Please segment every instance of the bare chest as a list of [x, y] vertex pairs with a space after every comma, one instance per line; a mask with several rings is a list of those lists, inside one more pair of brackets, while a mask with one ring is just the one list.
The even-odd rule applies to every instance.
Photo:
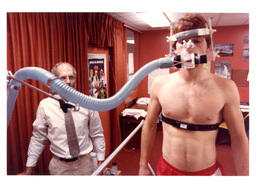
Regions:
[[161, 90], [159, 96], [159, 101], [162, 107], [162, 111], [165, 115], [174, 119], [186, 122], [195, 123], [203, 123], [201, 124], [213, 123], [221, 121], [222, 117], [221, 112], [224, 104], [224, 100], [222, 96], [221, 91], [213, 84], [208, 83], [206, 84], [188, 84], [174, 85], [176, 84], [169, 85], [165, 85]]

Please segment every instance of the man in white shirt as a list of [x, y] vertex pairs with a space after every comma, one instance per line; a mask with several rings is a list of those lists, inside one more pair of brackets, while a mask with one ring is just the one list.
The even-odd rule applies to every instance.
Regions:
[[[70, 150], [65, 123], [65, 109], [61, 108], [61, 103], [53, 98], [46, 98], [41, 101], [38, 108], [36, 118], [33, 124], [33, 134], [31, 138], [28, 150], [28, 156], [25, 170], [22, 174], [28, 175], [32, 173], [33, 169], [36, 165], [37, 161], [45, 146], [47, 139], [51, 142], [50, 149], [53, 155], [49, 165], [49, 172], [53, 175], [90, 175], [94, 170], [94, 166], [92, 158], [90, 154], [93, 150], [96, 154], [98, 165], [105, 159], [105, 141], [101, 121], [98, 112], [89, 110], [81, 107], [78, 111], [74, 109], [69, 109], [73, 119], [75, 128], [75, 132], [77, 137], [79, 148], [77, 156], [71, 156], [73, 155]], [[52, 71], [56, 76], [60, 78], [71, 87], [76, 88], [76, 71], [71, 64], [65, 62], [61, 62], [56, 64]], [[57, 97], [61, 98], [58, 94]]]

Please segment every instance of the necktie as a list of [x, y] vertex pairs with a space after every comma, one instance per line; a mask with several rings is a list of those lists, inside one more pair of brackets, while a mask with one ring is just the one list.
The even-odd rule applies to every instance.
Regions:
[[71, 109], [68, 108], [72, 108], [72, 105], [67, 104], [62, 100], [58, 100], [60, 101], [60, 105], [64, 113], [65, 120], [65, 124], [67, 136], [68, 144], [70, 153], [72, 157], [77, 157], [79, 154], [80, 150], [77, 137], [75, 128], [74, 123], [74, 121], [71, 113]]
[[69, 110], [68, 108], [67, 113], [65, 113], [65, 123], [67, 135], [67, 137], [69, 149], [71, 156], [76, 157], [79, 155], [80, 150], [76, 133], [73, 119], [70, 108]]

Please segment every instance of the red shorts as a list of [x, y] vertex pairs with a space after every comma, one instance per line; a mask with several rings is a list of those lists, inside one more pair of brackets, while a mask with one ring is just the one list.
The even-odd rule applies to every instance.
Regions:
[[217, 170], [220, 170], [220, 175], [224, 175], [223, 169], [222, 168], [218, 162], [217, 162], [212, 166], [210, 167], [199, 171], [191, 172], [182, 171], [176, 168], [171, 165], [161, 156], [161, 157], [158, 163], [157, 171], [157, 175], [173, 175], [186, 176], [184, 175], [193, 176], [209, 176], [214, 175]]

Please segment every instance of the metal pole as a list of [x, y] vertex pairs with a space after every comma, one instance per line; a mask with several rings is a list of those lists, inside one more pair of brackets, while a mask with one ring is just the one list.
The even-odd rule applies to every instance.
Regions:
[[[59, 98], [50, 93], [46, 92], [45, 91], [38, 88], [28, 83], [17, 79], [10, 75], [8, 75], [7, 78], [13, 79], [13, 80], [18, 82], [22, 84], [38, 91], [48, 96], [49, 97], [50, 97], [58, 101], [59, 101]], [[67, 103], [73, 106], [74, 106], [75, 110], [79, 110], [79, 105], [75, 105], [72, 103], [64, 101]]]
[[7, 78], [13, 79], [13, 80], [25, 85], [42, 93], [45, 94], [50, 97], [57, 100], [59, 99], [57, 98], [53, 95], [38, 88], [30, 84], [23, 81], [17, 79], [10, 75], [8, 75]]
[[[167, 14], [164, 12], [163, 13], [163, 14], [166, 18], [170, 24], [170, 36], [168, 37], [171, 37], [173, 32], [172, 27], [172, 22], [169, 18]], [[170, 41], [169, 39], [169, 55], [172, 56], [173, 56], [172, 43], [171, 39]]]
[[129, 141], [137, 132], [142, 126], [144, 122], [144, 120], [142, 120], [139, 125], [135, 128], [123, 142], [112, 152], [100, 166], [93, 172], [92, 176], [98, 175], [110, 162], [121, 150]]
[[148, 167], [153, 176], [157, 175], [156, 174], [150, 164], [151, 163], [148, 163]]
[[216, 54], [214, 49], [213, 38], [213, 32], [216, 30], [213, 30], [212, 25], [212, 21], [213, 17], [210, 17], [208, 21], [209, 22], [210, 36], [211, 43], [212, 53], [212, 59], [210, 60], [215, 61]]

